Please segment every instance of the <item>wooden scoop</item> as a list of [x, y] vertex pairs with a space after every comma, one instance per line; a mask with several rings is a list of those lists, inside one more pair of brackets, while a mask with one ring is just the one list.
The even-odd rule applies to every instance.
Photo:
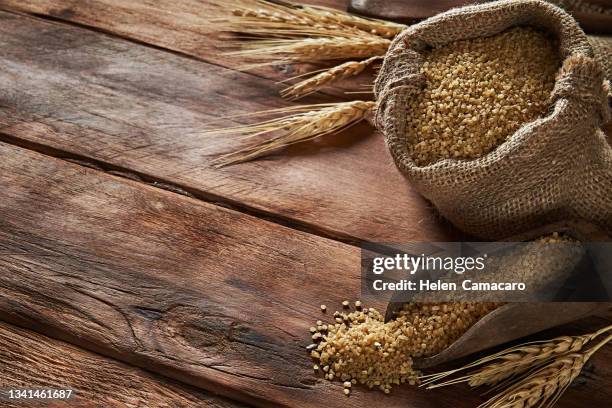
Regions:
[[[590, 302], [558, 303], [513, 303], [504, 305], [485, 316], [445, 350], [434, 356], [414, 360], [414, 365], [418, 368], [426, 368], [454, 360], [504, 343], [585, 317], [609, 310], [612, 307], [610, 303], [596, 303]], [[565, 234], [583, 242], [612, 242], [610, 236], [594, 225], [580, 222], [560, 222], [503, 240], [507, 242], [527, 242], [557, 232]], [[386, 310], [385, 317], [386, 321], [393, 319], [404, 303], [390, 302]]]
[[[349, 11], [356, 14], [386, 20], [394, 21], [407, 24], [411, 24], [445, 11], [451, 8], [486, 2], [483, 0], [452, 0], [351, 0], [349, 7]], [[612, 34], [612, 15], [584, 12], [571, 12], [586, 33]], [[612, 0], [591, 0], [588, 2], [605, 7], [612, 7]]]

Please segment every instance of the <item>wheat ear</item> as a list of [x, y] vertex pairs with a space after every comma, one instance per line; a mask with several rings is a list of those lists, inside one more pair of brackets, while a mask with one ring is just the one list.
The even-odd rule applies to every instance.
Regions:
[[[483, 385], [493, 385], [498, 384], [505, 380], [514, 378], [543, 365], [560, 355], [568, 353], [575, 353], [581, 351], [587, 343], [612, 329], [612, 325], [587, 335], [559, 337], [553, 340], [528, 343], [507, 349], [493, 355], [484, 358], [459, 369], [422, 377], [424, 386], [428, 384], [428, 388], [436, 388], [466, 382], [472, 387], [477, 387]], [[464, 376], [440, 383], [434, 383], [459, 372], [476, 367], [480, 368]]]
[[364, 71], [367, 67], [381, 57], [372, 57], [362, 61], [350, 61], [324, 71], [312, 77], [297, 83], [285, 89], [281, 92], [281, 96], [294, 100], [301, 98], [319, 90], [325, 86], [330, 84], [335, 81], [358, 75]]
[[580, 373], [586, 363], [596, 351], [612, 340], [612, 334], [586, 352], [566, 354], [558, 357], [542, 368], [479, 406], [479, 408], [513, 408], [517, 407], [526, 408], [536, 407], [549, 408], [554, 405]]
[[336, 38], [277, 39], [259, 40], [242, 44], [242, 50], [228, 53], [228, 55], [243, 57], [249, 60], [255, 60], [269, 63], [316, 62], [344, 59], [351, 59], [368, 58], [376, 56], [384, 56], [390, 44], [389, 40], [377, 37], [347, 38]]
[[[354, 30], [391, 39], [407, 26], [381, 20], [369, 19], [356, 16], [336, 10], [319, 7], [294, 5], [290, 3], [281, 4], [263, 0], [239, 0], [233, 3], [232, 15], [224, 18], [217, 19], [213, 21], [221, 30], [226, 31], [240, 32], [253, 35], [280, 36], [299, 36], [328, 35], [333, 32], [335, 36], [349, 35]], [[216, 1], [217, 6], [226, 7], [223, 2]]]
[[264, 9], [254, 10], [234, 9], [231, 15], [211, 21], [217, 31], [239, 33], [250, 39], [265, 38], [286, 38], [351, 37], [363, 36], [364, 32], [351, 27], [334, 24], [325, 24], [303, 16], [296, 16], [286, 13], [270, 12]]
[[342, 25], [353, 27], [372, 34], [387, 38], [392, 38], [396, 36], [408, 26], [381, 20], [360, 17], [333, 9], [319, 6], [304, 6], [303, 8], [306, 13], [311, 15], [318, 16], [322, 21]]
[[[390, 46], [391, 40], [377, 34], [384, 26], [389, 30], [394, 27], [398, 30], [400, 25], [362, 18], [333, 10], [314, 7], [277, 4], [262, 0], [239, 0], [231, 15], [211, 21], [218, 31], [227, 31], [241, 34], [242, 38], [238, 37], [236, 41], [228, 41], [223, 45], [239, 49], [226, 54], [247, 59], [247, 64], [240, 68], [245, 69], [276, 63], [311, 63], [334, 60], [360, 59], [384, 55]], [[224, 5], [218, 4], [222, 9]]]
[[264, 112], [260, 114], [279, 113], [294, 113], [292, 115], [266, 121], [261, 123], [208, 132], [208, 135], [221, 135], [242, 134], [244, 138], [250, 138], [268, 135], [267, 139], [259, 141], [239, 150], [218, 157], [212, 164], [216, 167], [222, 167], [247, 161], [266, 155], [280, 148], [307, 141], [326, 135], [339, 132], [365, 119], [370, 112], [375, 108], [375, 102], [354, 101], [341, 103], [303, 106]]

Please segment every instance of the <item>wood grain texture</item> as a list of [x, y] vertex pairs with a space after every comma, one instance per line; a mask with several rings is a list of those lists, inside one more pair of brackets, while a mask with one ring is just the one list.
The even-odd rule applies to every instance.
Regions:
[[5, 408], [38, 406], [63, 408], [74, 407], [135, 408], [139, 407], [162, 408], [243, 408], [247, 406], [219, 397], [215, 396], [166, 378], [87, 351], [74, 346], [0, 321], [0, 388], [4, 390], [11, 388], [72, 389], [75, 396], [69, 400], [53, 401], [0, 400], [0, 405]]
[[[245, 402], [262, 407], [352, 407], [374, 407], [384, 401], [385, 407], [473, 407], [483, 400], [479, 396], [456, 387], [433, 393], [411, 387], [399, 387], [388, 397], [356, 387], [348, 401], [338, 383], [329, 383], [314, 375], [304, 348], [309, 342], [308, 327], [322, 316], [318, 306], [324, 302], [332, 309], [343, 300], [360, 297], [359, 254], [356, 248], [293, 230], [238, 213], [8, 145], [0, 143], [0, 189], [4, 194], [0, 206], [0, 315], [3, 319], [72, 343], [82, 347]], [[595, 384], [587, 390], [595, 403], [607, 400], [610, 390]], [[560, 407], [577, 407], [585, 394], [580, 393]]]
[[[4, 192], [0, 208], [0, 315], [5, 319], [94, 351], [262, 407], [345, 407], [347, 400], [339, 383], [330, 383], [314, 376], [305, 346], [310, 343], [308, 327], [321, 316], [319, 304], [338, 305], [343, 299], [360, 297], [359, 252], [357, 248], [296, 231], [207, 204], [0, 143], [0, 189]], [[432, 406], [431, 395], [407, 386], [385, 400], [388, 407], [404, 407], [407, 399], [419, 406]], [[350, 401], [353, 407], [372, 407], [383, 395], [356, 389]], [[454, 397], [450, 391], [435, 396], [436, 406], [448, 405]], [[476, 402], [476, 395], [466, 400]]]
[[[228, 38], [228, 33], [217, 33], [211, 22], [215, 18], [224, 17], [231, 13], [232, 4], [229, 0], [223, 9], [206, 0], [147, 0], [143, 1], [99, 0], [80, 1], [70, 0], [0, 0], [0, 8], [34, 14], [84, 25], [116, 35], [170, 50], [225, 67], [237, 69], [245, 64], [239, 59], [225, 55], [228, 51], [224, 38]], [[255, 69], [248, 71], [258, 76], [276, 80], [285, 80], [312, 70], [321, 68], [326, 65], [298, 64], [277, 64]], [[356, 91], [355, 85], [371, 82], [373, 78], [371, 71], [355, 79], [340, 81], [333, 87], [326, 88], [325, 93], [347, 98], [346, 91]], [[321, 5], [343, 10], [347, 10], [347, 0], [304, 0], [299, 3], [306, 4]]]
[[237, 114], [285, 106], [263, 80], [86, 30], [0, 11], [0, 90], [0, 128], [4, 134], [117, 166], [185, 188], [206, 199], [234, 204], [349, 240], [408, 241], [446, 241], [458, 236], [449, 226], [439, 221], [437, 215], [395, 168], [382, 137], [366, 125], [355, 127], [343, 134], [288, 149], [275, 157], [221, 169], [213, 169], [209, 163], [216, 155], [246, 143], [231, 137], [206, 137], [203, 130], [217, 119], [216, 126], [226, 125]]

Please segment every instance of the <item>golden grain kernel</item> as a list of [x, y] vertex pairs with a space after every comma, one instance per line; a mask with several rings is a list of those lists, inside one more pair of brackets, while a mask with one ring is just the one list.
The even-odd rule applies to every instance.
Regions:
[[320, 307], [321, 311], [324, 312], [328, 309], [327, 308], [325, 304], [324, 306], [323, 303]]
[[548, 244], [552, 243], [571, 242], [575, 242], [575, 239], [565, 234], [557, 232], [555, 232], [547, 236], [541, 237], [536, 240], [536, 242], [540, 243], [544, 243]]
[[328, 380], [339, 379], [347, 390], [348, 384], [363, 384], [371, 388], [377, 387], [385, 393], [389, 393], [392, 386], [404, 383], [417, 384], [419, 372], [412, 368], [412, 358], [433, 355], [444, 349], [483, 316], [499, 305], [488, 303], [465, 302], [463, 303], [442, 303], [425, 305], [413, 304], [405, 305], [395, 320], [385, 323], [383, 315], [372, 307], [365, 312], [357, 310], [347, 314], [338, 314], [344, 317], [344, 324], [329, 327], [329, 332], [319, 345], [320, 356], [319, 361]]
[[548, 99], [554, 86], [555, 75], [560, 63], [560, 57], [553, 41], [544, 34], [529, 27], [516, 27], [490, 37], [458, 41], [435, 48], [425, 53], [421, 71], [426, 79], [426, 87], [409, 104], [407, 127], [409, 131], [409, 152], [417, 165], [426, 165], [448, 158], [472, 160], [485, 155], [503, 142], [524, 124], [543, 116], [548, 108]]

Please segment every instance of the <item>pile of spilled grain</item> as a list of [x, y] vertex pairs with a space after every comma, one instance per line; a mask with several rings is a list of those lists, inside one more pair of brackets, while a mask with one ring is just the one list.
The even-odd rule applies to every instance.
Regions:
[[404, 383], [416, 384], [420, 373], [412, 368], [413, 358], [435, 355], [446, 348], [486, 314], [496, 308], [500, 304], [470, 302], [452, 303], [406, 304], [398, 314], [396, 319], [385, 323], [384, 318], [378, 311], [372, 308], [363, 308], [360, 301], [356, 302], [354, 310], [349, 310], [349, 303], [343, 302], [344, 312], [334, 312], [334, 322], [329, 324], [319, 321], [310, 330], [314, 343], [308, 347], [314, 362], [314, 370], [322, 373], [327, 380], [338, 380], [344, 382], [344, 394], [349, 395], [352, 386], [357, 383], [389, 393], [392, 386]]
[[426, 78], [427, 86], [409, 104], [407, 131], [414, 139], [408, 140], [410, 156], [418, 166], [427, 165], [446, 158], [473, 159], [483, 156], [502, 143], [523, 125], [545, 114], [560, 61], [554, 42], [541, 32], [525, 27], [517, 27], [494, 36], [453, 42], [426, 52], [422, 72]]

